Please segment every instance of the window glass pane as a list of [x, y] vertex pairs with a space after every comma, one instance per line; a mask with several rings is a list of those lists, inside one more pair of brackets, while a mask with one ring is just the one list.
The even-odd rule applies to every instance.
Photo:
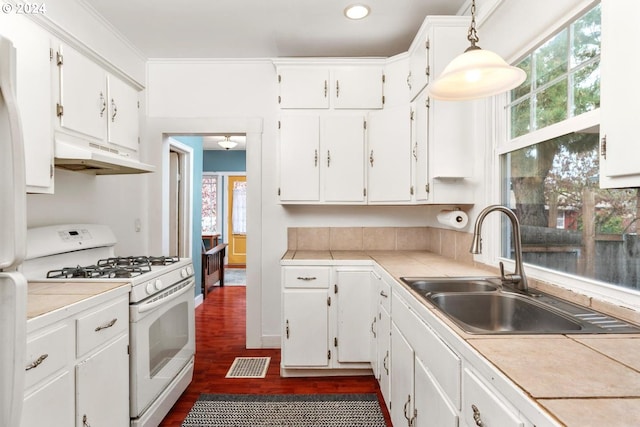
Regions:
[[573, 77], [574, 96], [573, 117], [600, 107], [600, 76], [599, 61], [596, 62], [592, 62], [581, 68], [576, 71]]
[[531, 119], [530, 116], [530, 98], [526, 98], [525, 100], [511, 107], [511, 139], [528, 133], [531, 131], [530, 126]]
[[204, 175], [202, 179], [202, 233], [216, 233], [217, 231], [216, 223], [217, 215], [217, 176], [209, 175]]
[[525, 71], [527, 76], [525, 81], [518, 87], [511, 92], [511, 101], [514, 101], [530, 93], [531, 91], [531, 56], [528, 56], [515, 66]]
[[572, 68], [599, 56], [600, 52], [601, 20], [600, 5], [599, 5], [577, 20], [572, 26], [572, 40], [571, 63]]
[[568, 105], [567, 78], [564, 78], [559, 82], [536, 94], [536, 110], [535, 129], [540, 129], [563, 120], [567, 118]]
[[568, 31], [565, 27], [565, 29], [534, 51], [535, 70], [536, 78], [536, 87], [539, 87], [568, 72]]
[[[639, 189], [601, 190], [598, 186], [599, 157], [598, 152], [598, 133], [572, 133], [503, 155], [504, 197], [503, 203], [514, 210], [522, 226], [523, 258], [525, 262], [561, 272], [594, 279], [638, 290], [640, 281], [640, 242], [638, 238], [638, 218], [640, 214]], [[503, 256], [512, 258], [509, 231], [503, 221]]]

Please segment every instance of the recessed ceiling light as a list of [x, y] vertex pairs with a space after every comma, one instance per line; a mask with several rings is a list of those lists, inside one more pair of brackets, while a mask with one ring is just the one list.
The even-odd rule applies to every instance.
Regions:
[[345, 8], [344, 13], [346, 17], [353, 20], [357, 20], [365, 18], [369, 14], [370, 10], [368, 6], [361, 4], [355, 4], [349, 6]]

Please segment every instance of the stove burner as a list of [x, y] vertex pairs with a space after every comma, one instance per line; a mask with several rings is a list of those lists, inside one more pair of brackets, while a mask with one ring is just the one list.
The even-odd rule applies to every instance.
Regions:
[[169, 265], [179, 261], [179, 257], [169, 257], [161, 256], [157, 257], [139, 256], [132, 256], [128, 257], [115, 257], [98, 260], [96, 265], [87, 266], [67, 267], [57, 270], [52, 270], [47, 273], [47, 278], [131, 278], [151, 271], [151, 266]]

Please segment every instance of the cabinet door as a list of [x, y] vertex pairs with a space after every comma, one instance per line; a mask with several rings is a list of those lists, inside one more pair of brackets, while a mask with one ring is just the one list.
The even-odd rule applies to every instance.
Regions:
[[74, 131], [102, 140], [106, 139], [106, 128], [105, 123], [108, 112], [107, 107], [106, 74], [98, 65], [68, 46], [63, 45], [59, 47], [60, 85], [60, 103], [63, 109], [60, 119], [60, 126], [65, 129]]
[[372, 289], [369, 271], [345, 271], [337, 270], [337, 292], [336, 296], [337, 304], [337, 361], [342, 362], [368, 362], [371, 337], [371, 320], [373, 316], [372, 309]]
[[640, 145], [633, 139], [637, 131], [637, 108], [629, 106], [629, 99], [637, 99], [640, 95], [640, 88], [627, 82], [635, 81], [637, 73], [634, 72], [640, 64], [640, 60], [635, 56], [624, 55], [625, 50], [633, 47], [633, 40], [623, 35], [635, 31], [637, 24], [634, 18], [640, 11], [640, 3], [632, 0], [615, 1], [603, 0], [601, 14], [602, 18], [601, 60], [600, 64], [601, 82], [600, 98], [601, 102], [600, 135], [602, 139], [600, 154], [600, 188], [633, 187], [640, 186]]
[[47, 426], [54, 427], [74, 425], [74, 403], [73, 399], [74, 389], [73, 376], [70, 371], [64, 371], [63, 373], [44, 384], [31, 394], [26, 396], [23, 405], [21, 422], [20, 427], [40, 427]]
[[391, 356], [390, 352], [391, 342], [391, 318], [389, 312], [381, 305], [377, 323], [378, 339], [378, 348], [379, 372], [378, 379], [381, 392], [388, 409], [390, 409], [391, 395]]
[[324, 188], [323, 194], [325, 202], [355, 202], [364, 203], [365, 199], [365, 139], [364, 116], [327, 116], [322, 118], [321, 137], [321, 158], [324, 174], [323, 180]]
[[428, 82], [429, 73], [428, 62], [427, 34], [425, 29], [417, 35], [412, 45], [409, 53], [410, 69], [410, 74], [408, 79], [408, 83], [410, 88], [410, 99], [413, 99], [424, 89]]
[[124, 335], [118, 339], [87, 358], [76, 366], [76, 427], [95, 426], [124, 426], [129, 424], [129, 378], [128, 335]]
[[444, 392], [440, 390], [435, 379], [429, 373], [428, 369], [424, 366], [420, 360], [416, 358], [415, 363], [415, 408], [416, 420], [412, 427], [458, 427], [458, 412], [450, 403]]
[[368, 123], [368, 137], [369, 141], [368, 154], [368, 203], [409, 203], [412, 197], [411, 168], [410, 108], [401, 106], [370, 113]]
[[280, 118], [280, 201], [319, 201], [320, 191], [319, 164], [319, 118], [316, 114], [307, 116], [284, 116]]
[[25, 153], [27, 191], [34, 193], [53, 193], [53, 171], [52, 88], [52, 67], [50, 55], [51, 43], [48, 34], [32, 21], [25, 19], [19, 19], [18, 34], [13, 38], [16, 49], [16, 93], [21, 114], [22, 127]]
[[383, 107], [383, 75], [381, 66], [373, 66], [361, 65], [350, 67], [339, 67], [333, 70], [332, 95], [332, 104], [335, 109], [379, 109]]
[[484, 384], [482, 380], [469, 370], [465, 369], [463, 375], [463, 408], [462, 410], [464, 419], [468, 425], [480, 425], [490, 427], [494, 426], [505, 427], [523, 427], [524, 423], [517, 417], [516, 413], [509, 408], [503, 403], [504, 399], [492, 391]]
[[413, 104], [412, 139], [412, 159], [414, 163], [414, 175], [415, 197], [416, 201], [429, 201], [429, 177], [428, 160], [429, 156], [428, 149], [428, 113], [426, 91], [423, 91], [416, 99]]
[[280, 91], [279, 100], [280, 108], [293, 109], [324, 109], [329, 107], [329, 69], [320, 67], [286, 67], [278, 69], [278, 78]]
[[108, 138], [109, 142], [137, 153], [138, 149], [139, 123], [138, 108], [138, 91], [114, 76], [108, 76], [108, 132]]
[[324, 367], [328, 366], [328, 306], [327, 301], [328, 295], [326, 289], [297, 289], [283, 291], [283, 321], [284, 325], [282, 351], [282, 358], [283, 366], [289, 366]]
[[414, 353], [412, 348], [395, 324], [392, 320], [391, 325], [391, 392], [391, 419], [394, 426], [410, 425], [409, 420], [414, 416]]

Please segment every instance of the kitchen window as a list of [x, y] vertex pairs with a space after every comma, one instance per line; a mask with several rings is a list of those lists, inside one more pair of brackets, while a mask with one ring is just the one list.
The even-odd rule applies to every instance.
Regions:
[[[526, 71], [528, 78], [521, 86], [511, 91], [506, 111], [506, 139], [499, 147], [501, 171], [501, 202], [515, 211], [522, 226], [523, 260], [543, 271], [586, 279], [600, 287], [609, 285], [637, 290], [640, 282], [640, 244], [638, 237], [640, 210], [640, 189], [603, 190], [598, 185], [599, 169], [600, 33], [600, 4], [574, 19], [524, 57], [517, 65]], [[513, 259], [510, 225], [502, 221], [501, 256]]]

